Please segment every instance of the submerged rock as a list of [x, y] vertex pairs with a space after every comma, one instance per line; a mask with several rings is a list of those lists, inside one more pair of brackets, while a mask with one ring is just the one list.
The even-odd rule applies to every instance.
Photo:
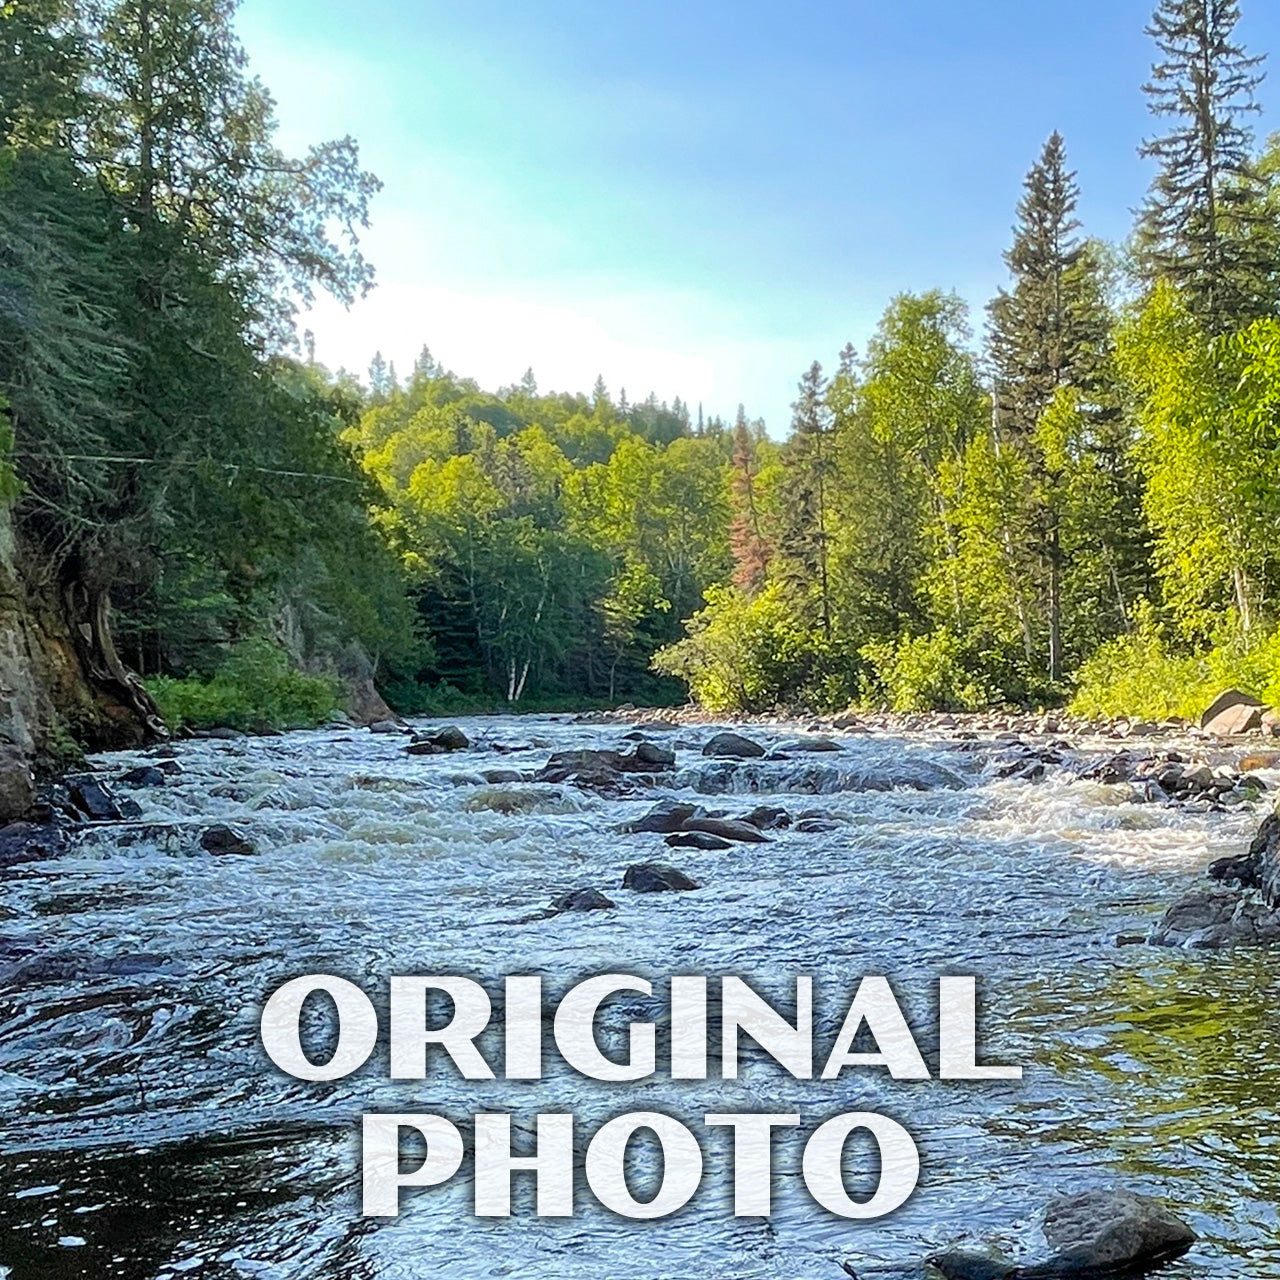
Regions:
[[662, 863], [644, 863], [628, 867], [623, 877], [623, 888], [639, 893], [647, 893], [697, 890], [701, 885], [678, 869]]
[[665, 841], [667, 845], [677, 848], [691, 848], [706, 851], [719, 851], [733, 847], [732, 842], [715, 835], [699, 831], [678, 832], [667, 835]]
[[706, 817], [692, 817], [685, 822], [683, 830], [687, 832], [698, 832], [720, 837], [725, 840], [747, 843], [762, 843], [769, 842], [769, 838], [762, 833], [760, 829], [750, 824], [733, 819]]
[[551, 911], [556, 914], [566, 912], [579, 912], [614, 909], [616, 905], [601, 892], [593, 888], [583, 888], [567, 892], [553, 901]]
[[115, 781], [119, 784], [138, 788], [165, 786], [167, 780], [165, 771], [158, 767], [149, 765], [144, 765], [130, 770], [120, 775]]
[[201, 848], [214, 856], [248, 856], [256, 853], [256, 848], [250, 840], [234, 828], [223, 824], [217, 824], [206, 829], [202, 834], [200, 840]]
[[666, 833], [680, 831], [687, 820], [702, 813], [701, 807], [685, 802], [666, 800], [655, 805], [640, 818], [630, 824], [627, 829], [633, 833], [651, 832]]
[[732, 732], [721, 732], [716, 734], [704, 745], [702, 753], [706, 757], [731, 758], [751, 758], [762, 757], [767, 753], [761, 745], [739, 734]]

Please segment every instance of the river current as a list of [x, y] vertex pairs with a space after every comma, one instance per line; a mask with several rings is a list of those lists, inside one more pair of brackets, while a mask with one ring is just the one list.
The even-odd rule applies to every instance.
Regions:
[[[1170, 1277], [1280, 1277], [1280, 956], [1254, 951], [1215, 953], [1129, 945], [1214, 857], [1243, 851], [1268, 801], [1219, 814], [1140, 802], [1132, 788], [1081, 780], [1080, 760], [1116, 744], [1087, 743], [1037, 781], [999, 777], [1006, 744], [931, 736], [837, 735], [841, 752], [728, 765], [701, 757], [709, 725], [651, 735], [679, 752], [676, 775], [643, 796], [613, 800], [567, 785], [483, 782], [479, 770], [536, 771], [555, 749], [625, 746], [628, 727], [544, 717], [462, 721], [471, 751], [409, 757], [403, 737], [335, 730], [179, 745], [180, 777], [138, 792], [139, 822], [86, 830], [66, 855], [0, 872], [0, 1276], [8, 1280], [454, 1280], [839, 1279], [841, 1259], [889, 1263], [957, 1242], [993, 1241], [1017, 1254], [1033, 1243], [1040, 1209], [1053, 1193], [1117, 1184], [1164, 1197], [1202, 1237]], [[543, 1081], [471, 1083], [443, 1070], [421, 1083], [391, 1083], [382, 1052], [354, 1077], [310, 1085], [274, 1069], [257, 1039], [261, 1003], [285, 979], [314, 971], [344, 975], [376, 996], [392, 974], [468, 974], [498, 993], [506, 974], [542, 973], [552, 998], [592, 973], [741, 975], [782, 1004], [797, 974], [814, 976], [822, 1025], [833, 1031], [861, 975], [889, 975], [928, 1056], [938, 975], [979, 975], [985, 1057], [1024, 1066], [1022, 1081], [893, 1083], [883, 1071], [847, 1071], [837, 1082], [796, 1081], [761, 1055], [750, 1056], [738, 1081], [604, 1085], [582, 1079], [549, 1052]], [[622, 1111], [666, 1111], [699, 1126], [706, 1111], [800, 1111], [808, 1128], [843, 1111], [880, 1111], [898, 1118], [919, 1142], [924, 1171], [915, 1196], [879, 1222], [847, 1223], [815, 1208], [799, 1181], [797, 1145], [779, 1142], [772, 1218], [733, 1218], [728, 1132], [707, 1136], [705, 1181], [689, 1207], [669, 1219], [641, 1223], [610, 1216], [583, 1190], [573, 1219], [537, 1219], [519, 1182], [513, 1219], [475, 1219], [465, 1170], [447, 1186], [408, 1194], [395, 1221], [359, 1217], [358, 1118], [366, 1111], [436, 1112], [464, 1121], [479, 1110], [509, 1111], [524, 1141], [539, 1111], [573, 1111], [584, 1137]], [[834, 830], [773, 832], [771, 842], [715, 851], [667, 848], [659, 834], [620, 835], [618, 827], [672, 794], [733, 815], [763, 803], [832, 816]], [[674, 864], [703, 884], [696, 892], [638, 895], [619, 887], [627, 864], [654, 859]], [[617, 908], [517, 923], [569, 889], [601, 888]], [[258, 847], [249, 858], [201, 853], [198, 833], [210, 822], [231, 823]], [[607, 1009], [602, 1036], [621, 1036], [631, 1018], [663, 1018], [658, 993]], [[107, 779], [150, 757], [132, 752], [92, 760]], [[745, 731], [768, 747], [796, 732], [773, 726]]]

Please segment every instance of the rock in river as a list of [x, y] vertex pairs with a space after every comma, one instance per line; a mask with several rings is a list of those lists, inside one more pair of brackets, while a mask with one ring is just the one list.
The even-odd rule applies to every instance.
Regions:
[[560, 896], [552, 904], [551, 911], [555, 913], [614, 909], [615, 904], [602, 893], [594, 888], [584, 888], [571, 891]]
[[633, 833], [651, 832], [664, 833], [680, 831], [686, 821], [702, 812], [701, 807], [685, 802], [666, 800], [655, 805], [640, 818], [630, 824], [627, 829]]
[[844, 1263], [845, 1273], [854, 1278], [888, 1275], [905, 1280], [1111, 1280], [1139, 1277], [1184, 1255], [1197, 1240], [1191, 1228], [1156, 1199], [1120, 1189], [1100, 1189], [1054, 1198], [1045, 1209], [1043, 1233], [1052, 1253], [1041, 1262], [1016, 1263], [995, 1249], [983, 1251], [947, 1250], [930, 1256], [921, 1263], [900, 1268], [873, 1267], [862, 1271]]
[[123, 816], [116, 801], [105, 784], [90, 776], [86, 776], [70, 781], [69, 797], [76, 809], [90, 819], [100, 821], [120, 821]]
[[709, 757], [748, 758], [763, 757], [766, 753], [764, 748], [750, 739], [733, 732], [721, 732], [714, 735], [704, 746], [702, 754]]
[[164, 786], [166, 782], [166, 772], [158, 767], [150, 765], [144, 765], [130, 770], [120, 775], [116, 780], [118, 784], [139, 788]]
[[700, 884], [676, 868], [660, 863], [644, 863], [628, 867], [624, 875], [623, 888], [639, 893], [647, 893], [694, 890], [700, 888]]
[[241, 833], [232, 827], [222, 824], [217, 824], [209, 827], [202, 833], [200, 843], [205, 851], [216, 856], [249, 856], [256, 852], [254, 845]]
[[701, 832], [732, 841], [747, 843], [769, 843], [769, 838], [762, 833], [760, 829], [748, 823], [734, 819], [705, 817], [692, 817], [685, 822], [683, 829], [688, 832]]
[[732, 842], [715, 835], [699, 831], [677, 832], [667, 835], [665, 843], [674, 848], [692, 848], [707, 851], [717, 851], [732, 848]]

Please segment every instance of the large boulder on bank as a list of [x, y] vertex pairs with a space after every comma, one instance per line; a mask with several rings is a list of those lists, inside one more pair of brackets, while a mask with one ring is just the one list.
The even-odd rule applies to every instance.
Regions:
[[726, 758], [756, 758], [765, 756], [765, 747], [739, 734], [732, 732], [721, 732], [716, 734], [704, 745], [702, 754], [707, 757]]
[[647, 893], [696, 890], [701, 887], [699, 883], [678, 869], [662, 863], [646, 863], [629, 866], [624, 874], [623, 888], [639, 893]]
[[1259, 700], [1238, 690], [1231, 689], [1221, 694], [1201, 716], [1200, 727], [1207, 732], [1219, 736], [1233, 736], [1251, 732], [1261, 727], [1263, 716], [1267, 709]]
[[1174, 1260], [1186, 1253], [1197, 1240], [1195, 1232], [1160, 1201], [1122, 1189], [1100, 1189], [1055, 1198], [1046, 1207], [1043, 1229], [1046, 1240], [1055, 1253], [1044, 1265], [1044, 1275], [1092, 1277], [1133, 1275]]

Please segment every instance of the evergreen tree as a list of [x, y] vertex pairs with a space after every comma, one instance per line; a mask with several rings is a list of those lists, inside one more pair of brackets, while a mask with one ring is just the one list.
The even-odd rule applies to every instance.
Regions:
[[809, 597], [816, 587], [819, 623], [826, 634], [831, 634], [832, 612], [828, 553], [834, 461], [831, 437], [832, 425], [830, 411], [826, 401], [827, 384], [820, 364], [815, 361], [801, 379], [798, 398], [793, 406], [792, 433], [784, 459], [787, 468], [783, 518], [778, 547], [783, 578], [796, 591]]
[[1187, 293], [1191, 310], [1211, 335], [1237, 330], [1272, 307], [1275, 267], [1252, 232], [1266, 216], [1263, 186], [1251, 162], [1253, 135], [1246, 119], [1260, 110], [1254, 96], [1263, 79], [1262, 57], [1251, 56], [1232, 38], [1240, 16], [1237, 0], [1161, 0], [1148, 31], [1161, 55], [1145, 88], [1152, 113], [1172, 120], [1168, 133], [1144, 142], [1139, 154], [1160, 164], [1141, 218], [1142, 249], [1150, 276], [1167, 278]]
[[989, 349], [993, 372], [995, 446], [1021, 450], [1030, 480], [1016, 509], [1005, 512], [1001, 561], [1012, 580], [1011, 593], [1019, 603], [1027, 660], [1033, 662], [1037, 641], [1024, 602], [1038, 595], [1047, 635], [1047, 675], [1054, 684], [1063, 676], [1062, 585], [1064, 562], [1058, 488], [1038, 444], [1037, 434], [1043, 415], [1061, 388], [1074, 388], [1101, 411], [1106, 394], [1102, 376], [1107, 361], [1109, 322], [1094, 252], [1078, 236], [1076, 175], [1067, 169], [1063, 138], [1055, 131], [1026, 179], [1012, 246], [1004, 258], [1013, 278], [1012, 290], [1002, 290], [990, 306]]
[[537, 381], [532, 367], [528, 367], [521, 379], [520, 388], [523, 393], [527, 395], [532, 396], [537, 394]]
[[734, 513], [730, 531], [730, 543], [735, 565], [734, 584], [748, 595], [753, 595], [765, 584], [770, 558], [770, 547], [762, 532], [756, 493], [756, 475], [755, 444], [747, 420], [744, 406], [739, 404], [733, 435], [731, 491]]

